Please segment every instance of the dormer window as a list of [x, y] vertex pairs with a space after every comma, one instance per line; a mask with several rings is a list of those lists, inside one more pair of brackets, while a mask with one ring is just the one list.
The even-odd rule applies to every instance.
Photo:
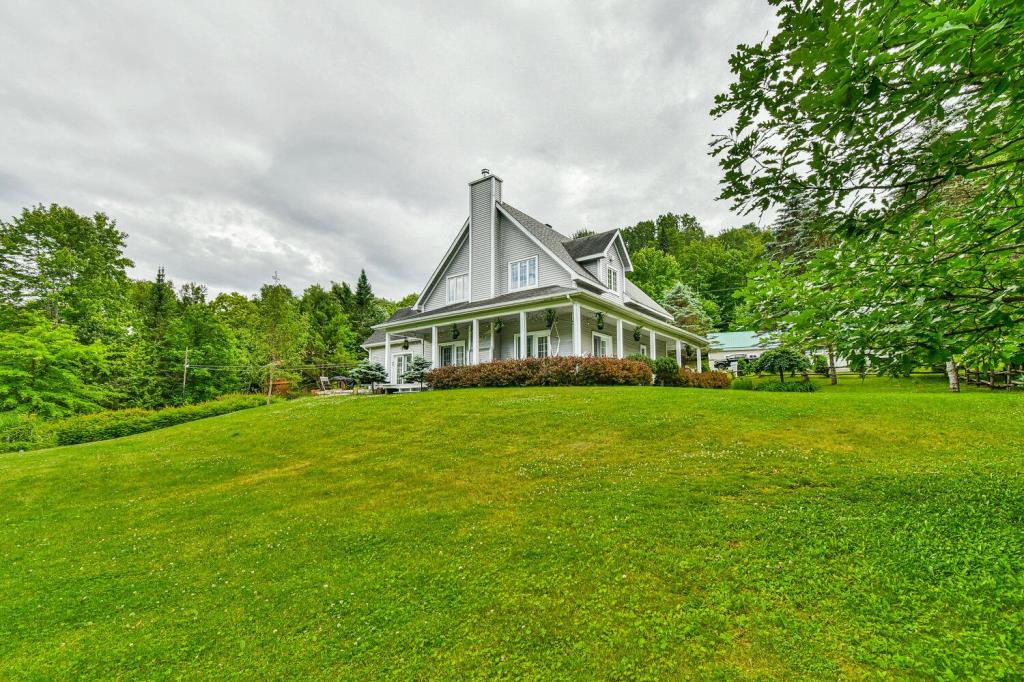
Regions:
[[512, 291], [529, 288], [537, 286], [537, 268], [538, 260], [536, 256], [530, 258], [514, 261], [509, 263], [509, 290]]
[[618, 272], [616, 269], [609, 267], [607, 270], [607, 287], [613, 291], [618, 292]]
[[447, 296], [446, 300], [449, 304], [468, 300], [468, 274], [452, 276], [447, 278]]

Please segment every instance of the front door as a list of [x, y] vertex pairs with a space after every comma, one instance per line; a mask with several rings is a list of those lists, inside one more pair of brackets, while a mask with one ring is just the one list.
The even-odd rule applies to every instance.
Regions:
[[402, 376], [408, 371], [411, 354], [401, 354], [395, 356], [395, 366], [394, 383], [404, 383]]

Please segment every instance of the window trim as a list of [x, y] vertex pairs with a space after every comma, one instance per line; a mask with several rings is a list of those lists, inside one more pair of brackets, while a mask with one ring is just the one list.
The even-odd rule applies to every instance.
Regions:
[[[468, 352], [466, 348], [466, 341], [462, 340], [455, 341], [443, 342], [438, 344], [438, 351], [437, 366], [461, 366], [468, 364]], [[443, 356], [443, 348], [452, 347], [452, 361], [451, 365], [442, 365], [441, 363]], [[463, 358], [464, 362], [460, 365], [457, 361], [457, 357], [456, 348], [462, 347], [464, 352]]]
[[[595, 331], [592, 332], [591, 353], [592, 357], [612, 357], [614, 353], [614, 348], [612, 342], [612, 338], [609, 334], [605, 334], [600, 332]], [[607, 349], [607, 354], [598, 356], [593, 353], [594, 347], [594, 341], [599, 338], [605, 342]]]
[[[606, 284], [608, 288], [616, 293], [619, 293], [619, 272], [617, 268], [610, 266], [606, 268]], [[612, 286], [611, 280], [614, 275], [615, 286]]]
[[[543, 337], [548, 339], [548, 351], [546, 357], [551, 357], [551, 349], [550, 342], [551, 330], [545, 329], [546, 330], [527, 331], [527, 357], [537, 357], [536, 352], [536, 337]], [[513, 359], [521, 359], [519, 355], [519, 343], [520, 335], [518, 331], [513, 334]], [[531, 346], [531, 337], [534, 340]], [[531, 347], [533, 352], [531, 353]]]
[[[508, 292], [519, 291], [536, 288], [540, 285], [539, 266], [539, 258], [536, 254], [528, 257], [517, 259], [508, 263]], [[519, 287], [513, 287], [513, 266], [525, 262], [533, 261], [534, 265], [535, 280], [533, 284], [529, 284]], [[529, 267], [527, 270], [527, 282], [529, 278]]]
[[[468, 301], [469, 299], [469, 273], [467, 272], [446, 276], [446, 288], [446, 304], [449, 304]], [[464, 294], [463, 298], [450, 299], [449, 295], [451, 291], [449, 282], [454, 279], [462, 278], [463, 277], [467, 278], [464, 288]]]

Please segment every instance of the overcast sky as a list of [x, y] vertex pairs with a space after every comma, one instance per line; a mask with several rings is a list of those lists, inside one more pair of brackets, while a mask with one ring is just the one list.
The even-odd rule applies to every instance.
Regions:
[[503, 178], [506, 201], [567, 233], [584, 226], [597, 230], [623, 226], [668, 211], [694, 213], [711, 232], [747, 221], [716, 200], [720, 171], [706, 152], [711, 133], [724, 127], [709, 117], [713, 97], [730, 82], [727, 59], [735, 44], [759, 40], [773, 26], [773, 15], [763, 0], [623, 2], [324, 3], [188, 2], [6, 2], [0, 6], [0, 215], [7, 219], [29, 204], [58, 202], [82, 212], [105, 211], [127, 234], [134, 276], [152, 277], [159, 264], [178, 285], [194, 279], [216, 291], [254, 292], [275, 273], [297, 292], [312, 282], [353, 281], [364, 266], [378, 294], [393, 298], [420, 289], [467, 214], [467, 184], [485, 166]]

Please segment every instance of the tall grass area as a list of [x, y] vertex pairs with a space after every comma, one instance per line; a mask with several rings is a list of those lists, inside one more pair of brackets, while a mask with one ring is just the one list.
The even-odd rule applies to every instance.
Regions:
[[1012, 678], [1024, 665], [1024, 396], [998, 393], [847, 389], [795, 395], [671, 388], [575, 387], [459, 390], [418, 394], [297, 400], [111, 441], [0, 456], [0, 678], [134, 678], [470, 679], [711, 678], [715, 679]]

